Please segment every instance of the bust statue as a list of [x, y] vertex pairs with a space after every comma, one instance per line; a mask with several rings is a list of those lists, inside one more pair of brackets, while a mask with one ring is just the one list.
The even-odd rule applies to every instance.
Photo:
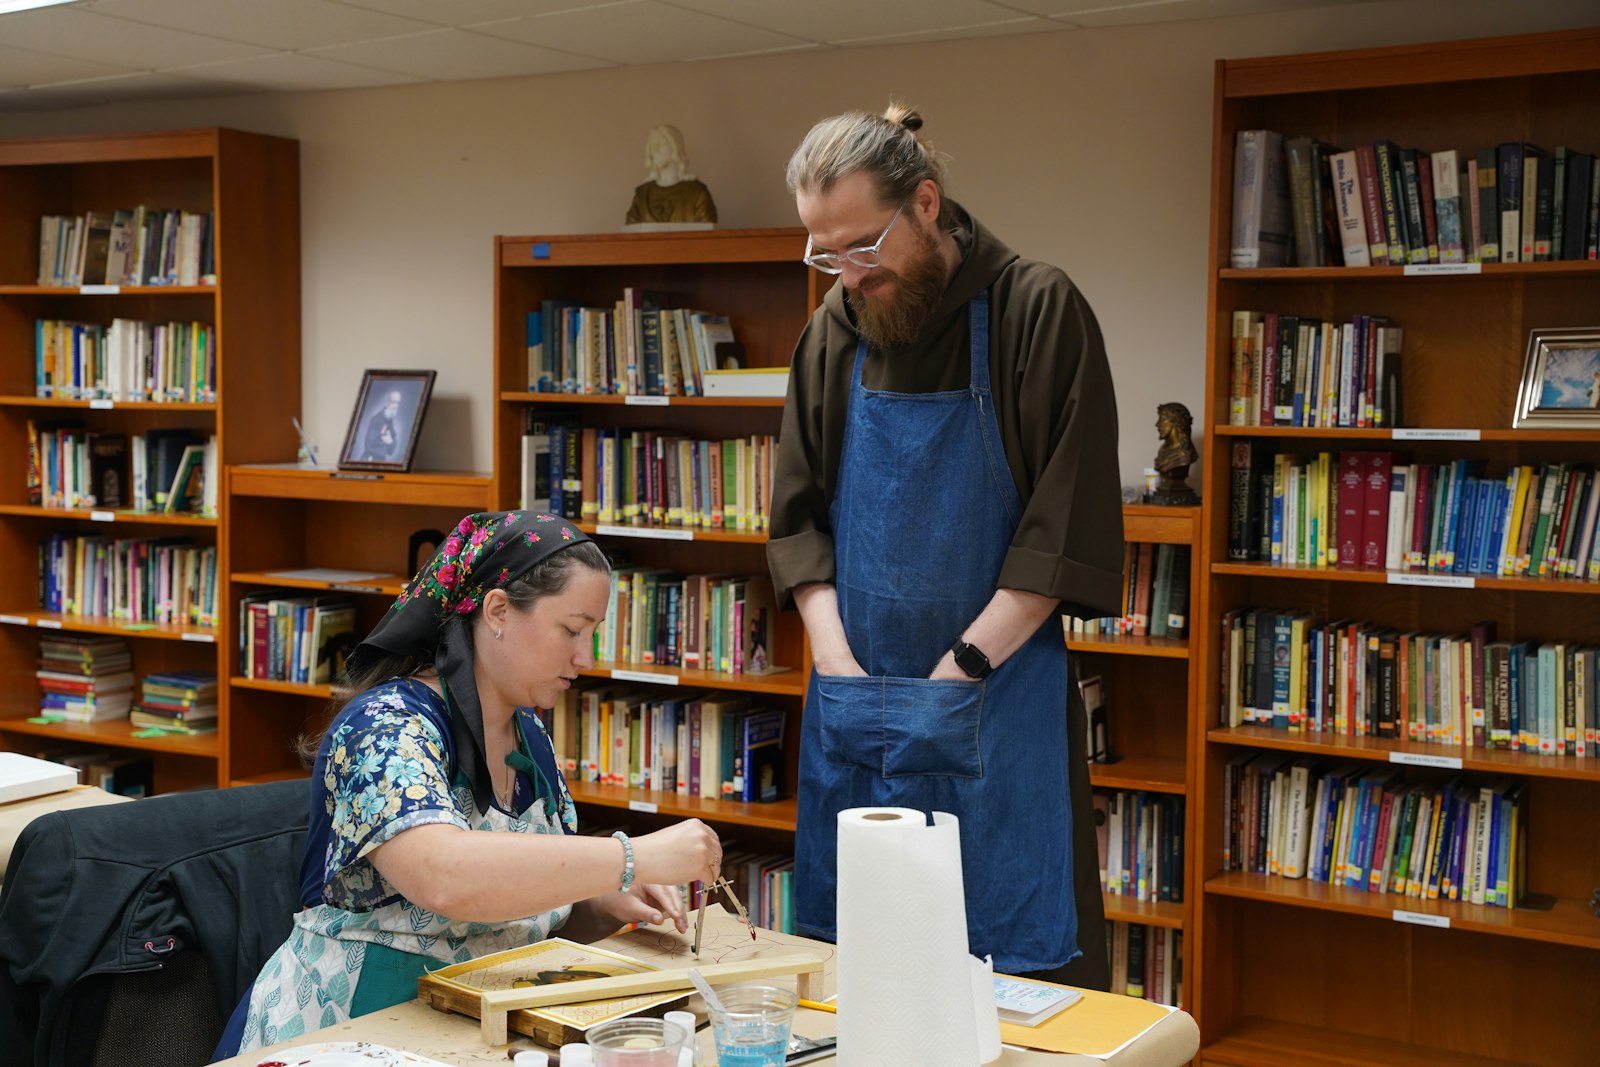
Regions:
[[626, 218], [626, 224], [673, 223], [716, 223], [717, 213], [709, 189], [689, 170], [683, 136], [675, 126], [661, 125], [652, 130], [645, 141], [645, 167], [650, 180], [636, 187]]
[[1186, 483], [1190, 466], [1198, 460], [1198, 453], [1191, 439], [1192, 415], [1182, 403], [1169, 402], [1158, 405], [1156, 427], [1161, 443], [1153, 464], [1161, 479], [1149, 498], [1153, 504], [1182, 505], [1198, 503], [1199, 497]]

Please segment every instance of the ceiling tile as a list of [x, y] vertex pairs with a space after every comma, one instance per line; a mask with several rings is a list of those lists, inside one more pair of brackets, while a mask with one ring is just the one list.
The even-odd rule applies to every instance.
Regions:
[[173, 28], [226, 40], [279, 49], [295, 49], [318, 45], [329, 45], [416, 32], [432, 28], [426, 23], [381, 12], [318, 0], [140, 0], [96, 0], [87, 10], [144, 24]]
[[0, 85], [18, 87], [132, 73], [128, 68], [97, 63], [0, 45]]
[[45, 8], [7, 15], [0, 24], [0, 44], [109, 64], [123, 69], [154, 70], [198, 61], [243, 58], [264, 53], [262, 48], [69, 8]]
[[638, 64], [678, 61], [771, 50], [806, 44], [806, 40], [651, 0], [629, 0], [621, 3], [475, 26], [481, 32], [580, 54], [596, 55], [619, 63]]
[[689, 9], [800, 38], [826, 43], [844, 40], [897, 35], [998, 22], [1019, 17], [1020, 12], [990, 0], [876, 0], [870, 4], [855, 0], [810, 0], [804, 4], [788, 0], [662, 0], [673, 6]]
[[1370, 0], [1002, 0], [1007, 3], [1083, 27], [1103, 27], [1148, 24], [1158, 22], [1279, 12], [1365, 2]]
[[852, 46], [907, 43], [935, 40], [969, 39], [1029, 33], [1065, 31], [1071, 28], [1070, 24], [1037, 17], [1017, 15], [1007, 20], [975, 25], [919, 30], [869, 37], [841, 39], [838, 44]]
[[99, 78], [35, 87], [24, 91], [0, 92], [0, 112], [56, 110], [140, 101], [216, 96], [235, 93], [239, 90], [159, 73], [136, 73], [105, 78]]
[[460, 27], [481, 22], [505, 20], [560, 11], [611, 4], [618, 0], [330, 0], [330, 2], [373, 10], [448, 26]]
[[419, 82], [421, 77], [310, 55], [284, 52], [256, 58], [175, 68], [167, 72], [182, 77], [199, 79], [236, 88], [245, 87], [276, 91], [311, 91], [384, 86]]
[[462, 30], [448, 29], [307, 51], [306, 54], [437, 80], [463, 80], [530, 75], [595, 68], [610, 65], [603, 61]]

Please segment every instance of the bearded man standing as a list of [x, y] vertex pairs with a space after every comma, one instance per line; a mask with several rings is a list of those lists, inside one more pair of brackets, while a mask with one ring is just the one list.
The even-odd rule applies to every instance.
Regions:
[[970, 951], [994, 956], [995, 970], [1106, 989], [1108, 970], [1081, 702], [1071, 681], [1059, 613], [1095, 618], [1120, 611], [1123, 549], [1115, 397], [1101, 334], [1089, 304], [1061, 270], [1017, 257], [945, 193], [942, 160], [920, 140], [921, 116], [896, 104], [880, 116], [854, 112], [821, 121], [807, 134], [787, 165], [787, 183], [809, 236], [805, 262], [840, 279], [806, 326], [794, 354], [772, 502], [768, 561], [780, 601], [799, 607], [815, 659], [803, 716], [796, 841], [797, 919], [803, 933], [834, 939], [836, 815], [849, 807], [894, 805], [959, 816]]

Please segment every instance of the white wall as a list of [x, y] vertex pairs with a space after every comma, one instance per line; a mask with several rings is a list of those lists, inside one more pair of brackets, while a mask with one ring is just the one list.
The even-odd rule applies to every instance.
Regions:
[[1100, 30], [1079, 30], [473, 82], [120, 106], [41, 114], [0, 114], [0, 136], [225, 125], [299, 138], [302, 147], [304, 330], [303, 420], [325, 457], [337, 456], [363, 367], [436, 366], [440, 375], [418, 459], [420, 467], [485, 469], [490, 465], [491, 236], [615, 230], [642, 175], [643, 136], [658, 123], [675, 123], [686, 135], [694, 168], [714, 192], [723, 226], [750, 227], [798, 224], [781, 176], [789, 151], [815, 119], [851, 107], [876, 109], [896, 95], [924, 111], [927, 137], [951, 156], [951, 191], [1021, 254], [1063, 266], [1085, 292], [1100, 318], [1115, 369], [1122, 434], [1117, 456], [1124, 482], [1134, 482], [1155, 453], [1154, 408], [1176, 399], [1199, 411], [1202, 393], [1213, 65], [1216, 58], [1282, 54], [1566, 28], [1600, 22], [1596, 0], [1398, 0], [1308, 11]]

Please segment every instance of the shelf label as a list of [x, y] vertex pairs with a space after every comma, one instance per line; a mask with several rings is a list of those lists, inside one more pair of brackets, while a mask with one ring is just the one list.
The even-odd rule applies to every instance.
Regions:
[[1397, 428], [1392, 429], [1392, 439], [1410, 441], [1480, 441], [1482, 432], [1478, 429], [1456, 428]]
[[536, 242], [531, 245], [530, 252], [531, 257], [535, 259], [548, 259], [550, 256], [550, 246], [548, 242]]
[[658, 805], [654, 803], [637, 800], [630, 800], [628, 803], [628, 810], [638, 812], [652, 814], [658, 813]]
[[376, 481], [383, 480], [384, 476], [380, 473], [359, 473], [335, 471], [329, 473], [330, 478], [349, 480], [357, 480]]
[[613, 669], [609, 675], [615, 680], [625, 680], [672, 686], [679, 685], [679, 678], [675, 675], [659, 674], [618, 669]]
[[111, 284], [94, 284], [92, 285], [81, 285], [79, 289], [80, 295], [120, 295], [120, 286]]
[[1475, 588], [1475, 577], [1432, 574], [1389, 572], [1387, 576], [1387, 584], [1392, 585], [1466, 589]]
[[102, 510], [91, 510], [89, 517], [91, 521], [100, 522], [114, 522], [116, 517], [114, 512]]
[[1449, 916], [1436, 915], [1398, 909], [1393, 909], [1392, 916], [1394, 921], [1449, 930], [1451, 923]]
[[689, 541], [694, 539], [694, 531], [689, 529], [646, 527], [637, 527], [625, 525], [598, 525], [596, 531], [597, 535], [616, 536], [652, 539]]
[[186, 631], [181, 634], [181, 640], [203, 643], [215, 643], [215, 637], [213, 634], [190, 632]]
[[1417, 753], [1405, 751], [1390, 751], [1389, 756], [1389, 763], [1454, 770], [1461, 770], [1464, 762], [1458, 757]]
[[42, 618], [37, 621], [36, 625], [41, 628], [58, 630], [63, 629], [63, 625], [62, 621], [54, 619], [46, 619]]
[[1476, 275], [1481, 274], [1481, 263], [1454, 263], [1450, 264], [1409, 264], [1404, 267], [1404, 276], [1465, 275]]
[[92, 410], [112, 410], [114, 407], [114, 400], [106, 398], [90, 399], [88, 407]]
[[8, 614], [0, 614], [0, 623], [18, 625], [30, 625], [30, 621], [27, 617], [23, 616]]
[[364, 585], [344, 583], [330, 583], [329, 588], [334, 590], [367, 593], [380, 593], [384, 591], [380, 586], [372, 585]]
[[667, 396], [628, 394], [625, 398], [625, 406], [668, 406], [671, 398]]

